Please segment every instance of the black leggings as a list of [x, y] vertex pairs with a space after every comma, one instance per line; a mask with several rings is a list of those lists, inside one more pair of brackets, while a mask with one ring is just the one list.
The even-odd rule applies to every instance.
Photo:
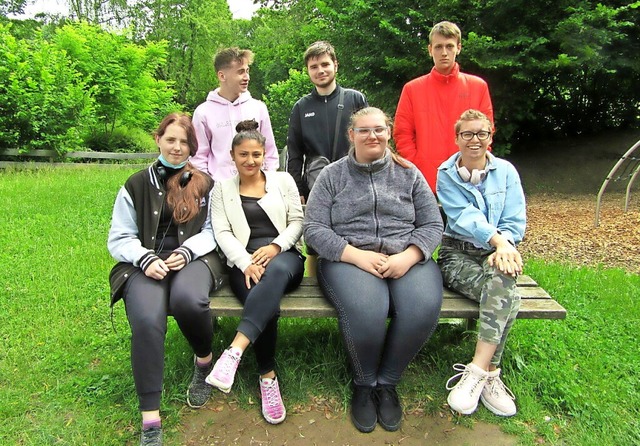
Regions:
[[257, 284], [252, 284], [251, 289], [247, 289], [245, 282], [245, 275], [239, 268], [233, 267], [229, 275], [230, 286], [238, 299], [243, 303], [244, 307], [242, 318], [238, 326], [237, 331], [247, 336], [253, 345], [258, 365], [259, 373], [263, 375], [275, 369], [275, 353], [277, 337], [277, 327], [280, 310], [280, 302], [283, 294], [298, 287], [302, 280], [304, 273], [304, 257], [298, 252], [292, 249], [277, 255], [269, 262], [263, 275]]
[[170, 272], [164, 279], [159, 281], [148, 277], [140, 270], [131, 276], [127, 282], [123, 294], [127, 316], [131, 329], [131, 358], [134, 380], [139, 400], [140, 411], [158, 410], [160, 406], [164, 364], [164, 343], [167, 330], [167, 316], [171, 314], [196, 355], [203, 358], [210, 353], [213, 334], [213, 327], [209, 307], [209, 296], [213, 283], [209, 268], [201, 261], [195, 260], [177, 272]]

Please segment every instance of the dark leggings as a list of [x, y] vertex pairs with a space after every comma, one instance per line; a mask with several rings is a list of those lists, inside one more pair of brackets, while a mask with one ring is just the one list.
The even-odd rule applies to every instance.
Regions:
[[164, 343], [167, 330], [167, 316], [171, 314], [196, 355], [203, 358], [210, 353], [213, 334], [213, 327], [209, 307], [209, 295], [213, 282], [209, 268], [202, 262], [197, 260], [188, 264], [180, 271], [171, 273], [161, 281], [147, 277], [141, 270], [133, 274], [126, 283], [123, 296], [128, 320], [131, 328], [131, 358], [134, 380], [139, 400], [140, 411], [158, 410], [160, 406], [164, 364]]
[[251, 289], [247, 289], [243, 272], [236, 267], [232, 268], [229, 275], [230, 285], [234, 293], [244, 306], [242, 318], [236, 330], [248, 337], [253, 346], [258, 364], [259, 373], [263, 375], [275, 369], [275, 353], [277, 337], [277, 328], [280, 309], [280, 302], [283, 294], [296, 288], [302, 280], [304, 272], [304, 257], [294, 249], [278, 254], [268, 264], [263, 275], [257, 284], [252, 284]]
[[[440, 271], [433, 261], [415, 265], [400, 279], [381, 279], [351, 264], [320, 259], [317, 274], [319, 284], [324, 294], [337, 310], [340, 329], [352, 369], [354, 384], [368, 386], [379, 384], [397, 385], [407, 366], [436, 328], [442, 301], [442, 280]], [[392, 319], [387, 328], [387, 316]]]

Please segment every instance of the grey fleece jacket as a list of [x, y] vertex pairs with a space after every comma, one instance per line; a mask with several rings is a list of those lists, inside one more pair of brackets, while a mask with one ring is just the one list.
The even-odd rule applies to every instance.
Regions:
[[436, 200], [425, 179], [415, 166], [404, 168], [393, 161], [388, 148], [385, 156], [371, 164], [361, 164], [356, 161], [352, 149], [349, 155], [325, 167], [320, 174], [307, 202], [304, 229], [305, 242], [315, 249], [321, 257], [331, 261], [339, 261], [344, 250], [348, 244], [360, 249], [376, 251], [390, 255], [401, 252], [411, 245], [417, 246], [428, 260], [441, 241], [443, 224]]

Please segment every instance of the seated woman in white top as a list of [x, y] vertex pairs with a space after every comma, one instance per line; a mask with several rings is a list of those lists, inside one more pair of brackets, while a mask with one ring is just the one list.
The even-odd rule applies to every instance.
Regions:
[[303, 213], [298, 190], [293, 178], [286, 172], [265, 172], [261, 170], [265, 153], [265, 137], [257, 131], [257, 123], [253, 121], [242, 121], [236, 128], [238, 134], [233, 138], [231, 155], [238, 172], [235, 177], [216, 183], [212, 196], [212, 220], [216, 238], [231, 268], [229, 279], [231, 287], [237, 297], [244, 305], [244, 311], [234, 339], [215, 364], [207, 382], [226, 393], [230, 391], [243, 352], [251, 344], [254, 348], [259, 368], [263, 415], [270, 424], [278, 424], [286, 418], [286, 411], [281, 398], [275, 371], [275, 350], [280, 301], [284, 293], [297, 287], [302, 280], [304, 269], [304, 258], [297, 245], [302, 233]]

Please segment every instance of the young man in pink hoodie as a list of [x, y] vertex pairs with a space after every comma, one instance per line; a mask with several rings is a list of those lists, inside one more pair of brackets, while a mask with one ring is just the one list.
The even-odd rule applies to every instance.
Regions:
[[208, 173], [216, 182], [237, 175], [237, 170], [230, 156], [231, 142], [235, 134], [235, 127], [240, 121], [253, 119], [259, 123], [258, 131], [266, 137], [264, 166], [264, 170], [277, 170], [279, 166], [278, 153], [267, 108], [263, 102], [253, 98], [248, 90], [250, 65], [253, 61], [254, 55], [250, 50], [235, 47], [219, 50], [214, 59], [214, 65], [220, 86], [208, 94], [207, 100], [195, 109], [192, 120], [198, 142], [197, 152], [191, 159], [191, 163], [201, 170]]

